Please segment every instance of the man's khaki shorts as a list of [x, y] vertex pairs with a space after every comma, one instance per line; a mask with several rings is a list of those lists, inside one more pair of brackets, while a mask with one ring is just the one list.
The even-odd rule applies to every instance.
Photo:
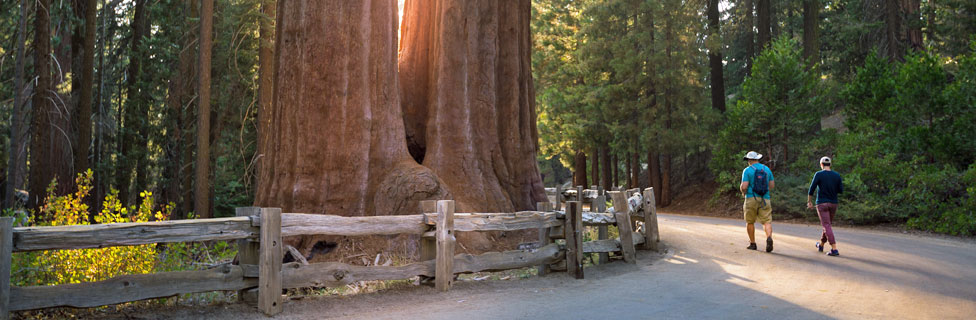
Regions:
[[745, 199], [743, 206], [744, 216], [745, 221], [750, 224], [757, 222], [764, 224], [772, 221], [771, 211], [772, 212], [770, 199], [765, 199], [765, 204], [761, 209], [760, 206], [762, 203], [762, 198], [754, 197], [750, 197]]

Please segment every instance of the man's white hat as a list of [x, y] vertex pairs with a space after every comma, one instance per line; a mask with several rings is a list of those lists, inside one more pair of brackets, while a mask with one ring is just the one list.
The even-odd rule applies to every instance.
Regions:
[[761, 159], [763, 155], [758, 153], [754, 151], [750, 151], [742, 158], [745, 160], [757, 160]]
[[831, 163], [831, 158], [825, 156], [820, 159], [820, 163], [823, 164], [830, 165]]

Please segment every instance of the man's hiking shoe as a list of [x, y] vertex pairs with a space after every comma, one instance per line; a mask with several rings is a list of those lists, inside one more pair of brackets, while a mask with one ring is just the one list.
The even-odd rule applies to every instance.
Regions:
[[823, 252], [824, 248], [823, 244], [820, 242], [818, 242], [814, 244], [817, 248], [819, 252]]
[[834, 249], [833, 249], [828, 253], [826, 254], [829, 256], [839, 256], [839, 254], [838, 250]]
[[771, 237], [768, 237], [766, 241], [766, 252], [772, 252], [773, 250], [773, 241]]
[[756, 243], [752, 243], [745, 249], [752, 250], [757, 250], [757, 246]]

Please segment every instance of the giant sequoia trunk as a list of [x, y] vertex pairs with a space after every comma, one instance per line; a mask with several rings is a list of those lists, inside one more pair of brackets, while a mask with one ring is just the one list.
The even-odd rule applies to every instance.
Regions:
[[406, 147], [399, 101], [397, 69], [397, 9], [393, 1], [306, 1], [282, 1], [278, 7], [274, 101], [269, 134], [264, 151], [256, 200], [257, 205], [282, 207], [285, 212], [322, 213], [349, 216], [417, 213], [418, 200], [448, 198], [436, 176], [410, 158]]
[[422, 153], [418, 158], [445, 182], [445, 188], [455, 195], [460, 211], [507, 211], [535, 208], [535, 202], [545, 199], [535, 156], [537, 148], [536, 118], [530, 64], [531, 41], [529, 28], [531, 5], [529, 0], [507, 1], [473, 0], [409, 1], [405, 3], [400, 62], [404, 116], [408, 136]]
[[[349, 216], [415, 214], [421, 199], [456, 199], [459, 211], [495, 212], [534, 208], [534, 203], [545, 198], [535, 161], [537, 135], [529, 66], [529, 0], [507, 3], [484, 1], [408, 1], [404, 15], [399, 73], [397, 53], [397, 9], [395, 1], [292, 0], [279, 2], [276, 25], [274, 99], [268, 136], [263, 140], [256, 205], [282, 207], [285, 212], [323, 213]], [[478, 244], [467, 249], [483, 250]]]

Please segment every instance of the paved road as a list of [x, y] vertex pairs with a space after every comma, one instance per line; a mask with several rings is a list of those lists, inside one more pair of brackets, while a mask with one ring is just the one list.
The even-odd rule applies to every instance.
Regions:
[[[310, 319], [329, 318], [398, 319], [407, 318], [442, 319], [580, 319], [717, 318], [721, 319], [768, 318], [811, 319], [833, 318], [850, 319], [976, 319], [976, 244], [972, 241], [835, 227], [841, 257], [828, 257], [817, 252], [813, 245], [820, 234], [818, 226], [780, 223], [774, 225], [775, 252], [746, 251], [744, 224], [737, 220], [661, 214], [660, 219], [661, 235], [668, 252], [660, 254], [639, 251], [637, 265], [618, 262], [587, 268], [585, 280], [575, 280], [563, 274], [513, 281], [460, 282], [449, 293], [439, 293], [428, 287], [414, 287], [351, 297], [333, 297], [288, 302], [281, 317]], [[248, 307], [233, 305], [205, 308], [187, 308], [170, 315], [179, 317], [264, 318]]]

